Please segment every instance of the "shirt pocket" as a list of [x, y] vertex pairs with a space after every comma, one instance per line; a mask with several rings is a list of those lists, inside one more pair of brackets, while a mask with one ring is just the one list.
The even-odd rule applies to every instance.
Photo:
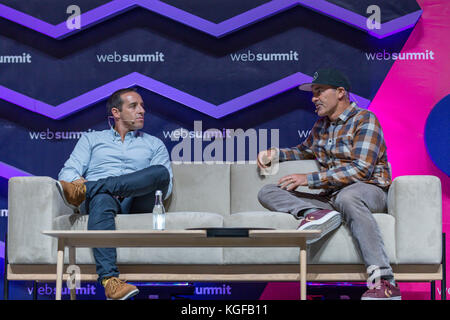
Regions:
[[322, 137], [319, 139], [315, 139], [312, 144], [311, 149], [316, 156], [317, 158], [324, 157], [324, 156], [327, 152], [326, 151], [327, 140]]

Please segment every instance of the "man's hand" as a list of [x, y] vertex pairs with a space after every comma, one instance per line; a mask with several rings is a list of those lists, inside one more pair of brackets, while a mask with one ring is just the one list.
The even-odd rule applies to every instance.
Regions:
[[264, 169], [270, 167], [271, 164], [273, 160], [277, 155], [276, 152], [277, 152], [274, 148], [266, 150], [259, 152], [259, 153], [257, 157], [257, 164], [260, 169]]
[[86, 180], [82, 177], [81, 178], [73, 181], [73, 183], [78, 184], [82, 184], [88, 181]]
[[278, 183], [281, 189], [285, 189], [289, 191], [295, 190], [298, 186], [307, 186], [308, 184], [307, 178], [307, 174], [291, 174], [280, 179]]

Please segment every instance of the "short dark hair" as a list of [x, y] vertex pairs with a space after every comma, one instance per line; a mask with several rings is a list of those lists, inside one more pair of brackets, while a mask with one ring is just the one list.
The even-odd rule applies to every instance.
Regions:
[[123, 102], [121, 98], [121, 95], [128, 92], [136, 92], [136, 88], [123, 88], [125, 89], [120, 89], [116, 91], [108, 98], [107, 103], [107, 112], [108, 116], [112, 116], [112, 108], [116, 108], [120, 111], [122, 111], [122, 106]]

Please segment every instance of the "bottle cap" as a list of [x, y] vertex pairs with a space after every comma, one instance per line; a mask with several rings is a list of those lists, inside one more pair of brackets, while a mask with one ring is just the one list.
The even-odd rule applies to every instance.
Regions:
[[162, 196], [162, 191], [161, 190], [157, 190], [155, 193], [155, 196]]

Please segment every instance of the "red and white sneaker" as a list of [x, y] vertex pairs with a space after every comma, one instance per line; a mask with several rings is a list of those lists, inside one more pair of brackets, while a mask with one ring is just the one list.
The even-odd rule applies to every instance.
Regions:
[[340, 213], [336, 211], [324, 209], [325, 210], [320, 210], [307, 214], [301, 222], [297, 230], [319, 230], [322, 232], [319, 238], [307, 239], [307, 244], [311, 244], [316, 242], [322, 238], [327, 234], [336, 229], [340, 226], [342, 222], [342, 218]]
[[377, 287], [368, 290], [362, 295], [361, 300], [401, 300], [401, 295], [400, 290], [398, 284], [394, 286], [388, 280], [381, 279], [380, 283]]

